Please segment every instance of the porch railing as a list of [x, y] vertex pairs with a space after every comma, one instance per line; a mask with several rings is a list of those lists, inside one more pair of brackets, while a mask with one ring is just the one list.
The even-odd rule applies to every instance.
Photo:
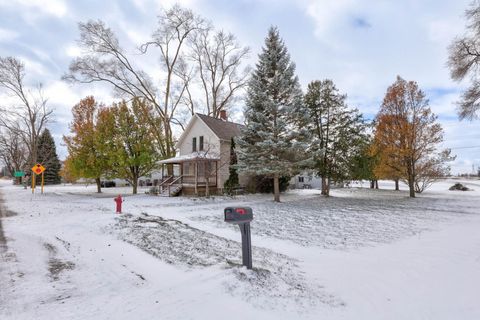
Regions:
[[173, 176], [168, 176], [164, 178], [158, 186], [159, 190], [160, 195], [162, 192], [163, 194], [163, 189], [166, 184], [170, 182], [173, 178]]
[[[191, 176], [187, 176], [183, 175], [183, 178], [182, 183], [185, 184], [193, 184], [197, 183], [199, 185], [206, 185], [207, 180], [206, 178], [202, 176], [198, 176], [197, 179], [193, 175]], [[209, 177], [209, 185], [212, 186], [216, 186], [216, 176], [212, 175], [213, 176]]]
[[[181, 175], [177, 177], [171, 181], [168, 185], [168, 195], [170, 196], [172, 195], [171, 191], [171, 187], [175, 185], [176, 184], [180, 184], [180, 185], [182, 184], [182, 180], [183, 176]], [[179, 181], [180, 179], [180, 183], [176, 183]]]

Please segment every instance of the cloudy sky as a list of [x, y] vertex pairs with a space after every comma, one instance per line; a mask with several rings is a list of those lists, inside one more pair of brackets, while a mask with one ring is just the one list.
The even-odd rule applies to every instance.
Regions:
[[[69, 85], [59, 79], [68, 69], [69, 62], [80, 53], [75, 41], [79, 38], [77, 22], [100, 18], [119, 35], [123, 48], [135, 55], [137, 46], [148, 39], [156, 25], [156, 18], [162, 7], [169, 7], [176, 2], [211, 20], [216, 27], [234, 33], [242, 44], [251, 48], [250, 65], [254, 65], [269, 26], [277, 25], [297, 68], [297, 73], [304, 89], [311, 80], [331, 78], [341, 91], [348, 94], [349, 105], [358, 107], [369, 119], [376, 113], [387, 88], [399, 75], [408, 80], [415, 80], [427, 94], [432, 109], [439, 117], [445, 131], [444, 147], [450, 147], [457, 158], [452, 165], [453, 173], [472, 171], [472, 166], [480, 166], [480, 120], [459, 122], [454, 103], [468, 83], [453, 83], [446, 68], [447, 48], [454, 37], [463, 33], [465, 25], [464, 11], [472, 0], [370, 0], [231, 0], [227, 1], [213, 0], [162, 1], [144, 0], [82, 0], [0, 0], [0, 56], [14, 56], [25, 62], [27, 75], [26, 83], [32, 86], [42, 82], [51, 107], [55, 109], [55, 121], [50, 126], [56, 140], [61, 158], [65, 157], [65, 148], [61, 146], [61, 136], [67, 133], [71, 107], [86, 95], [94, 95], [105, 103], [112, 102], [110, 89], [101, 86]], [[155, 68], [155, 53], [142, 63], [151, 70]]]

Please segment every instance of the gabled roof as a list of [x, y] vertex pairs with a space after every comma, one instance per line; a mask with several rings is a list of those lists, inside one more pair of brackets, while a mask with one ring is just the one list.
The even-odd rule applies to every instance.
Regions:
[[241, 128], [245, 126], [237, 123], [225, 121], [223, 120], [197, 113], [196, 115], [211, 129], [220, 140], [229, 140], [233, 137], [239, 136], [241, 133]]
[[220, 140], [230, 141], [231, 138], [240, 135], [243, 125], [231, 122], [226, 121], [208, 116], [203, 114], [195, 113], [188, 124], [184, 131], [179, 138], [176, 144], [176, 149], [181, 144], [187, 134], [191, 129], [195, 120], [199, 120], [205, 124]]

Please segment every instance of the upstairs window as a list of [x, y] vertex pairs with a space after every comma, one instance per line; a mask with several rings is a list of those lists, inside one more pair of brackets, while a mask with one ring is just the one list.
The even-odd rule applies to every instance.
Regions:
[[192, 139], [192, 152], [196, 152], [197, 150], [197, 139], [198, 138], [194, 137]]
[[303, 183], [304, 181], [304, 177], [303, 176], [299, 176], [298, 179], [300, 183]]
[[199, 138], [199, 151], [203, 151], [204, 149], [204, 138], [205, 137], [201, 136]]

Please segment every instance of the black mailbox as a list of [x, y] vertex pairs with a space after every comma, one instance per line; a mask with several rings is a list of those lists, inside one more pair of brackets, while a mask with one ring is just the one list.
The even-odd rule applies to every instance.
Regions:
[[253, 219], [253, 212], [251, 208], [249, 207], [228, 207], [224, 209], [225, 221], [225, 222], [237, 224], [241, 224], [251, 222]]

